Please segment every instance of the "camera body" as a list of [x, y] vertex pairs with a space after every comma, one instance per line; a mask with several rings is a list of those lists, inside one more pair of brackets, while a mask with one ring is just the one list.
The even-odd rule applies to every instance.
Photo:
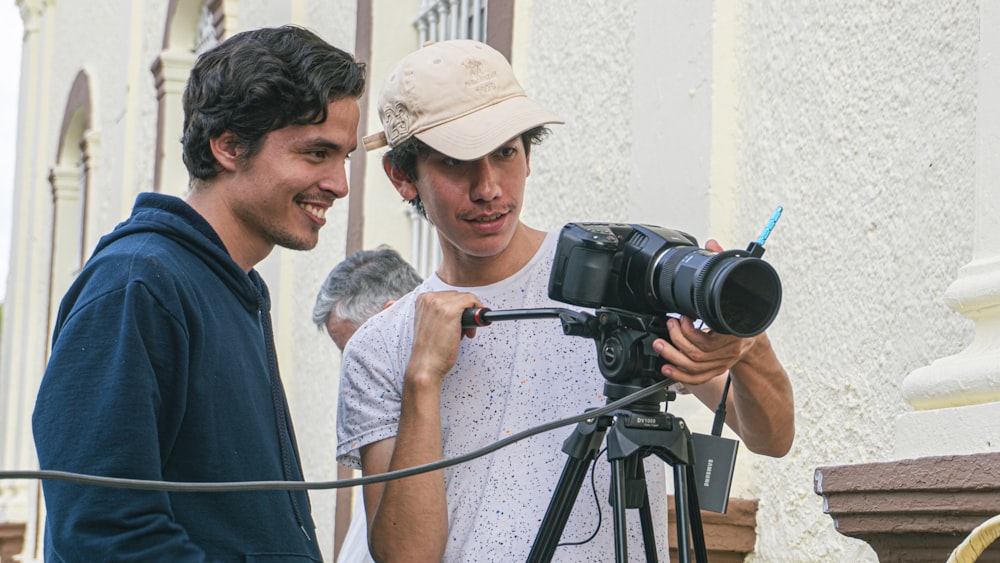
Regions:
[[698, 247], [695, 238], [683, 232], [651, 225], [619, 223], [569, 223], [561, 230], [549, 283], [549, 298], [576, 305], [597, 308], [605, 307], [646, 315], [676, 313], [700, 319], [714, 331], [746, 337], [765, 331], [776, 316], [781, 301], [781, 286], [775, 269], [759, 258], [764, 247], [752, 245], [747, 251], [733, 250], [716, 253]]
[[670, 248], [698, 246], [695, 238], [683, 232], [655, 226], [619, 223], [568, 223], [561, 231], [549, 284], [549, 297], [559, 301], [592, 308], [607, 307], [646, 313], [670, 312], [660, 302], [650, 276], [649, 265], [654, 264], [658, 255]]

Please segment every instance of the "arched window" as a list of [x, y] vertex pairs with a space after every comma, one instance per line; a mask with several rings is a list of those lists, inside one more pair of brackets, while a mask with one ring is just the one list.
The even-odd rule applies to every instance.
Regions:
[[82, 266], [87, 248], [91, 241], [87, 240], [85, 228], [90, 180], [99, 145], [99, 136], [92, 128], [91, 86], [87, 73], [81, 70], [75, 79], [68, 98], [62, 126], [56, 163], [50, 171], [49, 180], [53, 198], [52, 245], [50, 268], [49, 329], [46, 334], [50, 334], [61, 297], [67, 290]]
[[181, 146], [178, 140], [183, 130], [183, 114], [182, 97], [189, 73], [197, 55], [213, 47], [225, 37], [225, 28], [233, 23], [236, 0], [170, 0], [164, 33], [163, 49], [151, 67], [156, 85], [158, 104], [157, 135], [154, 184], [155, 191], [181, 196], [185, 194], [188, 184], [188, 173], [183, 163]]

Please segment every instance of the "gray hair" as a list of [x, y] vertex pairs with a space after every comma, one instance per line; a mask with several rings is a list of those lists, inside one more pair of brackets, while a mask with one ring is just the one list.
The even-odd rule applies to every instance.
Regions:
[[320, 328], [324, 327], [332, 311], [339, 318], [350, 322], [358, 327], [370, 317], [380, 312], [388, 301], [395, 300], [409, 292], [421, 283], [422, 279], [412, 266], [402, 258], [400, 254], [389, 246], [383, 244], [374, 250], [364, 250], [353, 253], [333, 268], [320, 288], [313, 311], [312, 320]]

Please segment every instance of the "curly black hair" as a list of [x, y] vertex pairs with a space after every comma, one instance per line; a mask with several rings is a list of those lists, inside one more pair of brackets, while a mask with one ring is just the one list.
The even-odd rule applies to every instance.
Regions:
[[199, 56], [191, 72], [183, 97], [184, 114], [183, 159], [193, 181], [211, 179], [221, 171], [211, 151], [210, 140], [228, 131], [235, 135], [244, 161], [251, 159], [260, 149], [268, 133], [286, 126], [319, 123], [325, 121], [329, 102], [347, 98], [359, 98], [364, 92], [366, 66], [350, 54], [331, 45], [310, 31], [297, 26], [263, 28], [239, 33]]

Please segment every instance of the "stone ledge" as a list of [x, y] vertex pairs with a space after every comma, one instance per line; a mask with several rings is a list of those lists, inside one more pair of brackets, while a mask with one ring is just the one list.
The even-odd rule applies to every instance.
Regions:
[[0, 524], [0, 563], [14, 563], [14, 556], [20, 554], [23, 549], [23, 545], [26, 528], [25, 523], [16, 523], [6, 522]]
[[[1000, 452], [978, 454], [928, 457], [887, 462], [817, 468], [814, 475], [814, 491], [824, 498], [824, 511], [831, 516], [838, 532], [868, 542], [883, 562], [944, 562], [951, 552], [976, 526], [1000, 512]], [[979, 563], [1000, 562], [1000, 541], [989, 547], [978, 559]]]
[[[730, 499], [727, 509], [727, 513], [723, 514], [702, 510], [701, 515], [708, 560], [714, 563], [742, 563], [747, 555], [754, 550], [756, 542], [756, 517], [759, 501], [755, 499]], [[668, 495], [668, 519], [670, 523], [668, 537], [671, 561], [678, 561], [675, 511], [673, 495]]]

